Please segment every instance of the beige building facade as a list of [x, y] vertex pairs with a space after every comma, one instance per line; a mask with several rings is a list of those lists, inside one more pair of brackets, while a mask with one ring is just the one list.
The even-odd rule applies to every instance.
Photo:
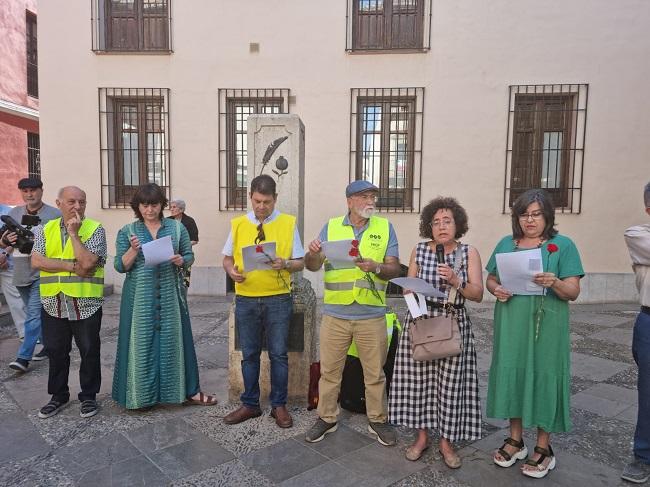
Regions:
[[[365, 177], [380, 185], [382, 211], [396, 227], [403, 264], [418, 241], [419, 211], [436, 195], [454, 195], [468, 211], [470, 230], [463, 241], [477, 246], [485, 263], [498, 239], [510, 232], [509, 203], [527, 187], [546, 187], [556, 200], [558, 229], [577, 243], [586, 272], [581, 302], [632, 300], [636, 294], [622, 235], [625, 228], [642, 220], [642, 188], [650, 179], [650, 103], [644, 94], [650, 77], [650, 4], [643, 0], [576, 0], [566, 1], [336, 0], [325, 3], [301, 0], [229, 2], [218, 0], [73, 0], [39, 3], [39, 54], [41, 149], [49, 164], [42, 169], [47, 201], [53, 201], [57, 187], [73, 183], [88, 191], [88, 214], [105, 224], [113, 252], [117, 229], [134, 218], [127, 202], [136, 184], [151, 181], [164, 185], [172, 198], [184, 199], [200, 230], [190, 292], [218, 296], [228, 289], [220, 255], [232, 219], [245, 210], [246, 116], [251, 113], [296, 113], [305, 125], [304, 241], [314, 239], [327, 219], [345, 212], [344, 188], [352, 178]], [[305, 273], [319, 293], [322, 276]], [[119, 289], [120, 276], [110, 275]]]

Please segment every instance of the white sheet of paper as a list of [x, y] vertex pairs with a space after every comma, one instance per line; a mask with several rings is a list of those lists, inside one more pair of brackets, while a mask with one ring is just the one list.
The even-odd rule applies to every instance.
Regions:
[[412, 277], [401, 277], [392, 279], [389, 281], [407, 290], [417, 293], [420, 293], [426, 296], [431, 297], [445, 298], [446, 294], [437, 289], [431, 284], [423, 279]]
[[250, 272], [256, 270], [268, 270], [272, 268], [268, 260], [274, 260], [276, 257], [276, 242], [265, 242], [261, 244], [258, 244], [262, 246], [264, 253], [255, 251], [258, 245], [252, 245], [244, 247], [242, 249], [244, 264], [243, 272]]
[[349, 255], [352, 245], [351, 246], [352, 239], [345, 239], [347, 240], [330, 241], [322, 242], [321, 246], [329, 264], [335, 269], [347, 269], [355, 267], [355, 257]]
[[502, 286], [514, 294], [519, 295], [540, 295], [544, 294], [544, 288], [536, 284], [532, 281], [534, 275], [543, 271], [542, 268], [542, 255], [540, 247], [528, 250], [496, 254], [496, 260], [499, 277]]
[[413, 318], [417, 318], [426, 315], [428, 315], [428, 311], [425, 296], [419, 293], [410, 293], [403, 296], [407, 304], [410, 313]]
[[141, 245], [142, 250], [145, 260], [145, 267], [153, 267], [162, 263], [168, 262], [174, 254], [172, 243], [171, 236], [166, 236]]
[[410, 293], [405, 295], [404, 294], [404, 298], [410, 313], [413, 318], [417, 318], [422, 316], [421, 310], [415, 294]]

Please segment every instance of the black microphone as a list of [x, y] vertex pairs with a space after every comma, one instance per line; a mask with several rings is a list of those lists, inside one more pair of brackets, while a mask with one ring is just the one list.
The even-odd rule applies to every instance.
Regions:
[[[440, 264], [445, 264], [444, 252], [444, 248], [443, 244], [437, 244], [436, 247], [436, 257], [439, 265]], [[441, 284], [441, 289], [445, 289], [445, 284]]]
[[436, 247], [436, 257], [439, 265], [440, 264], [445, 264], [444, 249], [444, 248], [443, 244], [437, 244]]

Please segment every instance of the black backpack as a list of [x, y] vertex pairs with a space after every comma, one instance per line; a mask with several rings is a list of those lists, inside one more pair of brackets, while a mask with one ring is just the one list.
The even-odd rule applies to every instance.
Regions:
[[[359, 358], [348, 354], [344, 368], [339, 399], [341, 407], [349, 411], [366, 414], [365, 393], [365, 389], [362, 366]], [[394, 326], [391, 342], [383, 369], [386, 377], [386, 395], [390, 390], [390, 385], [393, 373], [394, 364], [399, 336], [399, 329]]]

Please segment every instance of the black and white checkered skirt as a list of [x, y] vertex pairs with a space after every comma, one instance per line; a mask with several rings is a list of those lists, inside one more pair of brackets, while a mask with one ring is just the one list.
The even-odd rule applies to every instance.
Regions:
[[[463, 307], [457, 314], [463, 349], [459, 356], [425, 362], [413, 361], [408, 330], [412, 320], [407, 316], [398, 347], [390, 390], [389, 405], [389, 422], [407, 427], [433, 429], [449, 441], [472, 440], [480, 438], [481, 432], [481, 412], [479, 395], [477, 361], [471, 324]], [[416, 261], [419, 267], [418, 277], [422, 278], [439, 287], [441, 283], [436, 274], [437, 264], [435, 256], [425, 241], [416, 246]], [[467, 281], [467, 269], [468, 245], [462, 245], [463, 264], [459, 273], [462, 280]], [[446, 258], [448, 264], [453, 267], [455, 257], [453, 253]], [[435, 315], [441, 314], [439, 310], [434, 308], [429, 310]], [[460, 305], [465, 300], [461, 297], [455, 301]]]

